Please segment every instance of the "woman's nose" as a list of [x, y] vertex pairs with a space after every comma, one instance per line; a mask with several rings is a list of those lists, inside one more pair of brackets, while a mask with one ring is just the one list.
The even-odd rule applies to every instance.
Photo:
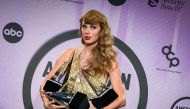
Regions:
[[88, 28], [85, 29], [85, 34], [86, 34], [90, 33], [90, 29]]

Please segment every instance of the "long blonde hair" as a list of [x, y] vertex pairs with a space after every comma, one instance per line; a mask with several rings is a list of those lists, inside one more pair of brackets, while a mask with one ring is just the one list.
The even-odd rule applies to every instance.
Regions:
[[[98, 44], [92, 51], [93, 56], [88, 60], [88, 64], [89, 66], [87, 70], [89, 72], [93, 72], [93, 74], [105, 72], [108, 73], [112, 68], [113, 67], [112, 62], [115, 61], [116, 55], [116, 53], [113, 48], [114, 41], [114, 37], [111, 35], [110, 31], [111, 31], [107, 21], [107, 19], [103, 14], [98, 11], [94, 10], [89, 10], [84, 16], [80, 18], [80, 35], [81, 33], [82, 22], [86, 23], [87, 24], [99, 24], [101, 29], [100, 36], [98, 42]], [[82, 43], [84, 44], [84, 42], [82, 39]]]

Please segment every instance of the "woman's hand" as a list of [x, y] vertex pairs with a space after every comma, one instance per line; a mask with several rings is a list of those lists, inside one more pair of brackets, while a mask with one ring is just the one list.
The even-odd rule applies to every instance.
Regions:
[[96, 109], [96, 106], [95, 108], [91, 101], [89, 101], [90, 107], [89, 109]]
[[59, 105], [56, 105], [54, 100], [50, 101], [48, 101], [44, 102], [44, 108], [47, 109], [61, 109], [63, 108], [68, 109], [65, 107], [67, 106], [63, 104]]

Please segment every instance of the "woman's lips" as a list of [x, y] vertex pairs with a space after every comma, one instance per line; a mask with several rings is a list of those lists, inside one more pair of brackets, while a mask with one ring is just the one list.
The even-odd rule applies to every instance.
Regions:
[[89, 36], [85, 36], [85, 40], [90, 40], [92, 38]]

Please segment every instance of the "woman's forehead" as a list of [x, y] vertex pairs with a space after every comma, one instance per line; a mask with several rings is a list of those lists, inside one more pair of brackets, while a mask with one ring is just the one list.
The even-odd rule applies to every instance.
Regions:
[[97, 18], [98, 19], [93, 18], [83, 18], [83, 19], [82, 23], [83, 22], [86, 24], [91, 24], [92, 25], [101, 23], [99, 22], [101, 21]]
[[84, 22], [83, 20], [82, 25], [99, 25], [99, 23], [93, 22]]

